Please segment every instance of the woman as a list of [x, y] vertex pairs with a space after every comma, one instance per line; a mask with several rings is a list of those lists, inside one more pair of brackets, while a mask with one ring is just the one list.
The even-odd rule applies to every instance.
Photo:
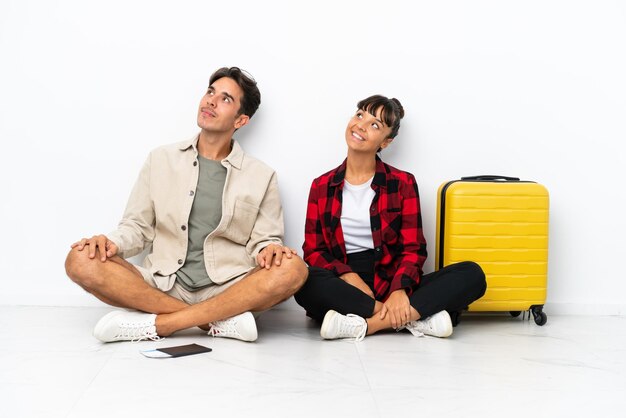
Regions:
[[383, 163], [376, 153], [390, 145], [397, 134], [404, 111], [398, 99], [375, 95], [360, 101], [356, 113], [349, 121], [345, 134], [348, 151], [346, 160], [338, 167], [314, 180], [310, 191], [305, 229], [304, 257], [309, 266], [309, 278], [295, 297], [310, 317], [322, 322], [321, 335], [324, 339], [351, 338], [358, 340], [384, 329], [407, 329], [417, 336], [425, 334], [441, 337], [451, 336], [453, 324], [449, 312], [455, 313], [483, 295], [486, 288], [485, 276], [480, 267], [472, 262], [459, 263], [426, 275], [421, 270], [427, 255], [422, 228], [418, 190], [414, 176]]

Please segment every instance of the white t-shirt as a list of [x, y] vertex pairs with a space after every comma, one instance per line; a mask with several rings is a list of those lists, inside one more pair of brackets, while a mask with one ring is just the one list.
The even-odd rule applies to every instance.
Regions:
[[355, 186], [344, 180], [341, 221], [347, 254], [374, 249], [370, 219], [370, 207], [375, 196], [375, 192], [371, 187], [373, 176], [368, 182]]

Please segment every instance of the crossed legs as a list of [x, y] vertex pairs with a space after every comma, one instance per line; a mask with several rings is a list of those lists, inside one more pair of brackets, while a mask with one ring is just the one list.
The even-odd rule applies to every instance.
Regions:
[[65, 265], [68, 276], [81, 287], [102, 301], [113, 306], [137, 310], [157, 315], [155, 324], [158, 336], [166, 336], [180, 330], [196, 326], [204, 326], [208, 323], [228, 318], [247, 311], [259, 311], [267, 309], [288, 298], [300, 288], [305, 281], [308, 273], [306, 266], [299, 257], [283, 258], [280, 266], [273, 266], [269, 269], [257, 269], [218, 295], [194, 305], [190, 305], [155, 288], [145, 282], [140, 272], [130, 263], [117, 256], [112, 257], [102, 263], [98, 253], [92, 260], [85, 251], [80, 251], [75, 248], [69, 252]]
[[[367, 323], [367, 336], [385, 329], [392, 329], [391, 319], [388, 315], [381, 319], [379, 314], [382, 308], [382, 303], [373, 299], [368, 295], [337, 277], [333, 272], [311, 266], [309, 278], [302, 288], [295, 294], [296, 301], [305, 308], [309, 316], [321, 322], [330, 309], [343, 315], [354, 314], [364, 319]], [[409, 323], [430, 317], [444, 310], [452, 312], [460, 310], [464, 308], [484, 294], [486, 287], [485, 276], [480, 266], [472, 262], [462, 262], [423, 276], [420, 284], [409, 298], [410, 306]]]

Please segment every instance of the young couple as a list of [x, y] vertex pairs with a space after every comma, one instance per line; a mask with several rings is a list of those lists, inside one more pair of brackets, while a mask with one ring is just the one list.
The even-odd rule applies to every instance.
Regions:
[[[462, 309], [483, 295], [486, 285], [481, 268], [472, 262], [460, 263], [426, 275], [420, 270], [426, 258], [426, 245], [422, 232], [418, 191], [414, 176], [383, 163], [376, 154], [391, 144], [404, 113], [399, 100], [374, 95], [360, 102], [344, 133], [349, 155], [340, 166], [316, 179], [311, 186], [305, 227], [304, 262], [295, 250], [283, 245], [283, 217], [275, 171], [247, 154], [232, 137], [235, 131], [248, 123], [260, 104], [260, 93], [253, 78], [236, 67], [218, 69], [210, 78], [208, 90], [200, 102], [197, 118], [200, 133], [188, 140], [151, 151], [140, 173], [117, 229], [109, 234], [84, 238], [72, 245], [65, 264], [68, 276], [81, 287], [108, 305], [123, 308], [104, 315], [95, 326], [94, 336], [103, 342], [156, 339], [190, 327], [200, 327], [211, 335], [250, 341], [258, 339], [254, 314], [268, 309], [295, 294], [296, 301], [305, 308], [309, 316], [321, 322], [321, 334], [324, 339], [351, 338], [358, 340], [383, 329], [407, 329], [416, 335], [450, 336], [453, 327], [449, 313]], [[124, 259], [140, 253], [147, 247], [152, 247], [142, 266], [132, 264]]]

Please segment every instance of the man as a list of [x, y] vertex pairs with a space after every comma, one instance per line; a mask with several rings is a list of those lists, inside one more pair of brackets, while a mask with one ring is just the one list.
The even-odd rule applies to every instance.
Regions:
[[[219, 69], [210, 77], [210, 85], [199, 106], [197, 120], [201, 132], [190, 140], [156, 149], [149, 156], [132, 191], [123, 217], [117, 229], [108, 235], [97, 235], [74, 243], [66, 261], [66, 273], [76, 283], [105, 303], [125, 309], [114, 311], [104, 316], [95, 327], [94, 336], [104, 342], [149, 339], [155, 340], [183, 329], [198, 326], [213, 335], [253, 341], [258, 337], [253, 312], [263, 311], [288, 298], [302, 286], [307, 276], [307, 268], [295, 251], [282, 245], [283, 219], [275, 172], [263, 163], [246, 155], [232, 136], [235, 131], [247, 124], [260, 104], [260, 93], [254, 80], [236, 67]], [[152, 250], [141, 266], [136, 266], [123, 259], [139, 253], [150, 246]]]

